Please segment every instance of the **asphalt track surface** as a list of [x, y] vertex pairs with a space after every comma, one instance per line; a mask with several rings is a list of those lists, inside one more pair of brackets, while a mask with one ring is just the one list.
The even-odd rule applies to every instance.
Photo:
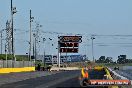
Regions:
[[[75, 88], [80, 88], [80, 84], [78, 78], [80, 74], [81, 74], [79, 70], [75, 70], [77, 71], [65, 71], [58, 73], [52, 75], [46, 76], [35, 78], [30, 79], [26, 80], [13, 83], [1, 85], [0, 88], [72, 88], [70, 87]], [[105, 74], [105, 72], [99, 71], [93, 71], [93, 70], [89, 72], [90, 78], [93, 79], [102, 79], [104, 74]], [[87, 87], [90, 88], [102, 88], [100, 87]]]
[[132, 80], [132, 70], [116, 70], [117, 73], [131, 80]]

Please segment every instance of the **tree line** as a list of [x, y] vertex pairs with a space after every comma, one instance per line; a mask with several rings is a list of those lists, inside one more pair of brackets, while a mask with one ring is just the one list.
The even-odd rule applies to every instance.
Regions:
[[128, 59], [127, 60], [126, 55], [122, 55], [118, 56], [118, 57], [117, 61], [113, 61], [113, 58], [112, 57], [108, 57], [106, 58], [105, 56], [101, 56], [98, 60], [94, 61], [97, 63], [116, 63], [123, 64], [128, 63], [132, 63], [132, 59]]

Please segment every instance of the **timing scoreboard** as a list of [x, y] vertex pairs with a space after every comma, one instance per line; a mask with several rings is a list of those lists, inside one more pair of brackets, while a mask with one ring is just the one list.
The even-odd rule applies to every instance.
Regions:
[[81, 44], [82, 40], [82, 36], [60, 36], [58, 37], [59, 41], [58, 43], [60, 47], [60, 53], [78, 53], [79, 49], [78, 51], [79, 45], [80, 42]]
[[82, 39], [82, 36], [60, 36], [59, 39], [61, 43], [72, 42], [81, 43], [82, 41], [81, 37]]

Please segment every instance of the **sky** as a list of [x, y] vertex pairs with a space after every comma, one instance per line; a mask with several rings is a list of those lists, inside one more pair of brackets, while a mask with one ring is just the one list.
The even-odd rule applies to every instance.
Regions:
[[[83, 37], [83, 41], [80, 45], [80, 48], [79, 53], [82, 54], [87, 54], [88, 58], [92, 58], [91, 47], [91, 35], [97, 35], [93, 37], [95, 37], [94, 44], [94, 52], [95, 58], [98, 58], [103, 55], [106, 56], [112, 57], [116, 60], [118, 56], [122, 54], [126, 54], [128, 58], [132, 58], [132, 53], [131, 55], [132, 49], [132, 4], [131, 6], [132, 0], [13, 0], [13, 6], [17, 8], [17, 12], [14, 16], [14, 28], [16, 29], [15, 34], [15, 53], [18, 54], [24, 54], [28, 52], [29, 46], [28, 42], [26, 41], [29, 41], [29, 14], [30, 8], [32, 11], [32, 15], [34, 18], [34, 20], [32, 24], [32, 30], [35, 30], [35, 24], [36, 22], [43, 26], [40, 29], [40, 37], [44, 37], [48, 40], [45, 43], [46, 50], [47, 54], [56, 54], [57, 52], [58, 51], [54, 49], [57, 47], [57, 38], [58, 34], [54, 33], [50, 33], [48, 32], [68, 33], [77, 34], [81, 34]], [[5, 29], [6, 25], [5, 24], [8, 19], [9, 21], [11, 17], [10, 13], [10, 0], [0, 0], [0, 30]], [[39, 50], [42, 55], [43, 52], [43, 48], [44, 44], [40, 42], [39, 46]], [[50, 41], [49, 42], [48, 38], [52, 38], [54, 40]], [[53, 42], [54, 46], [52, 47], [51, 45]], [[114, 36], [116, 35], [122, 35], [120, 36]], [[3, 39], [5, 36], [4, 34]], [[42, 33], [45, 32], [47, 33]], [[127, 36], [122, 36], [125, 35]], [[3, 42], [4, 44], [4, 39]], [[4, 49], [3, 52], [4, 54]]]

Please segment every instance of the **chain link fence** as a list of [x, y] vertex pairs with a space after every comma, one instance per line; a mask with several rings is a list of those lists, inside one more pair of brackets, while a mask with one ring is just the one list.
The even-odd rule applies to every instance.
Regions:
[[35, 62], [33, 61], [21, 61], [7, 60], [8, 61], [4, 60], [0, 60], [0, 68], [13, 68], [26, 67], [31, 67], [35, 66]]

